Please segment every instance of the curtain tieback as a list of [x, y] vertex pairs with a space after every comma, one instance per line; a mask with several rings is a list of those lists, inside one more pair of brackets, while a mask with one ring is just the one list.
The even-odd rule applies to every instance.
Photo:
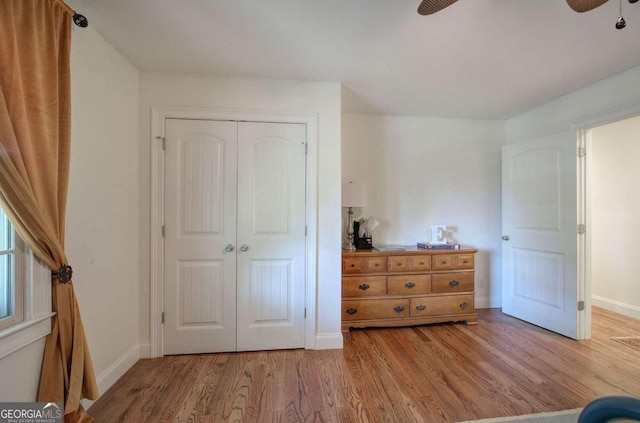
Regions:
[[52, 275], [57, 278], [59, 282], [65, 284], [71, 281], [73, 272], [72, 267], [68, 265], [62, 265], [58, 270], [57, 272], [52, 272]]

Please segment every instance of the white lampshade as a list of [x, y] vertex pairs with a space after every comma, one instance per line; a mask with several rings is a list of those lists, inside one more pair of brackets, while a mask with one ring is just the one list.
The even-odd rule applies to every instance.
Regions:
[[367, 207], [367, 188], [365, 184], [350, 181], [342, 184], [342, 207]]

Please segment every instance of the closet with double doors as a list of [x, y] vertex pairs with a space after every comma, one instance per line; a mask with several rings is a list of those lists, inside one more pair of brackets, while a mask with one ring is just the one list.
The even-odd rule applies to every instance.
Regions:
[[164, 322], [163, 326], [164, 354], [175, 354], [299, 348], [304, 346], [305, 266], [305, 206], [306, 128], [305, 124], [166, 119], [165, 125], [164, 216]]

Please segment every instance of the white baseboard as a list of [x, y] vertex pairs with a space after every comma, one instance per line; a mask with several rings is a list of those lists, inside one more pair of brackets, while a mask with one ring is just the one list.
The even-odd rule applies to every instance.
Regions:
[[146, 341], [147, 342], [141, 342], [139, 345], [140, 351], [139, 355], [140, 357], [138, 358], [151, 358], [151, 347], [150, 342]]
[[501, 308], [501, 297], [476, 297], [475, 300], [475, 309], [496, 308]]
[[342, 333], [329, 333], [327, 334], [316, 334], [316, 343], [315, 348], [316, 350], [331, 349], [343, 349], [343, 337]]
[[640, 307], [624, 303], [614, 300], [594, 295], [592, 297], [592, 305], [599, 307], [637, 319], [640, 319]]
[[[97, 383], [100, 397], [141, 358], [141, 350], [144, 349], [144, 344], [136, 344], [122, 355], [106, 369], [97, 376]], [[83, 398], [82, 403], [85, 409], [88, 409], [95, 401], [84, 399]]]

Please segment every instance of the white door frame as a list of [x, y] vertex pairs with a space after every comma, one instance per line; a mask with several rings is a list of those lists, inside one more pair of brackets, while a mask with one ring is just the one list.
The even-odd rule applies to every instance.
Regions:
[[163, 143], [165, 123], [166, 119], [220, 120], [306, 124], [307, 150], [305, 216], [307, 227], [306, 247], [305, 344], [305, 349], [315, 349], [316, 329], [316, 299], [317, 215], [317, 189], [318, 115], [314, 113], [281, 113], [182, 107], [159, 106], [152, 107], [151, 126], [151, 186], [150, 199], [151, 203], [150, 230], [150, 354], [152, 358], [163, 356], [163, 336], [162, 315], [164, 300], [164, 246], [161, 227], [164, 223], [164, 164]]
[[578, 223], [586, 226], [586, 232], [584, 236], [579, 237], [577, 250], [578, 299], [585, 302], [584, 313], [578, 313], [578, 339], [589, 339], [591, 335], [591, 326], [592, 318], [591, 307], [592, 303], [591, 292], [592, 281], [591, 277], [591, 238], [588, 233], [591, 226], [589, 187], [589, 176], [591, 144], [590, 130], [595, 127], [626, 119], [640, 114], [640, 104], [634, 104], [612, 109], [573, 123], [570, 127], [571, 132], [576, 133], [578, 148], [585, 148], [586, 157], [578, 161], [577, 176]]

